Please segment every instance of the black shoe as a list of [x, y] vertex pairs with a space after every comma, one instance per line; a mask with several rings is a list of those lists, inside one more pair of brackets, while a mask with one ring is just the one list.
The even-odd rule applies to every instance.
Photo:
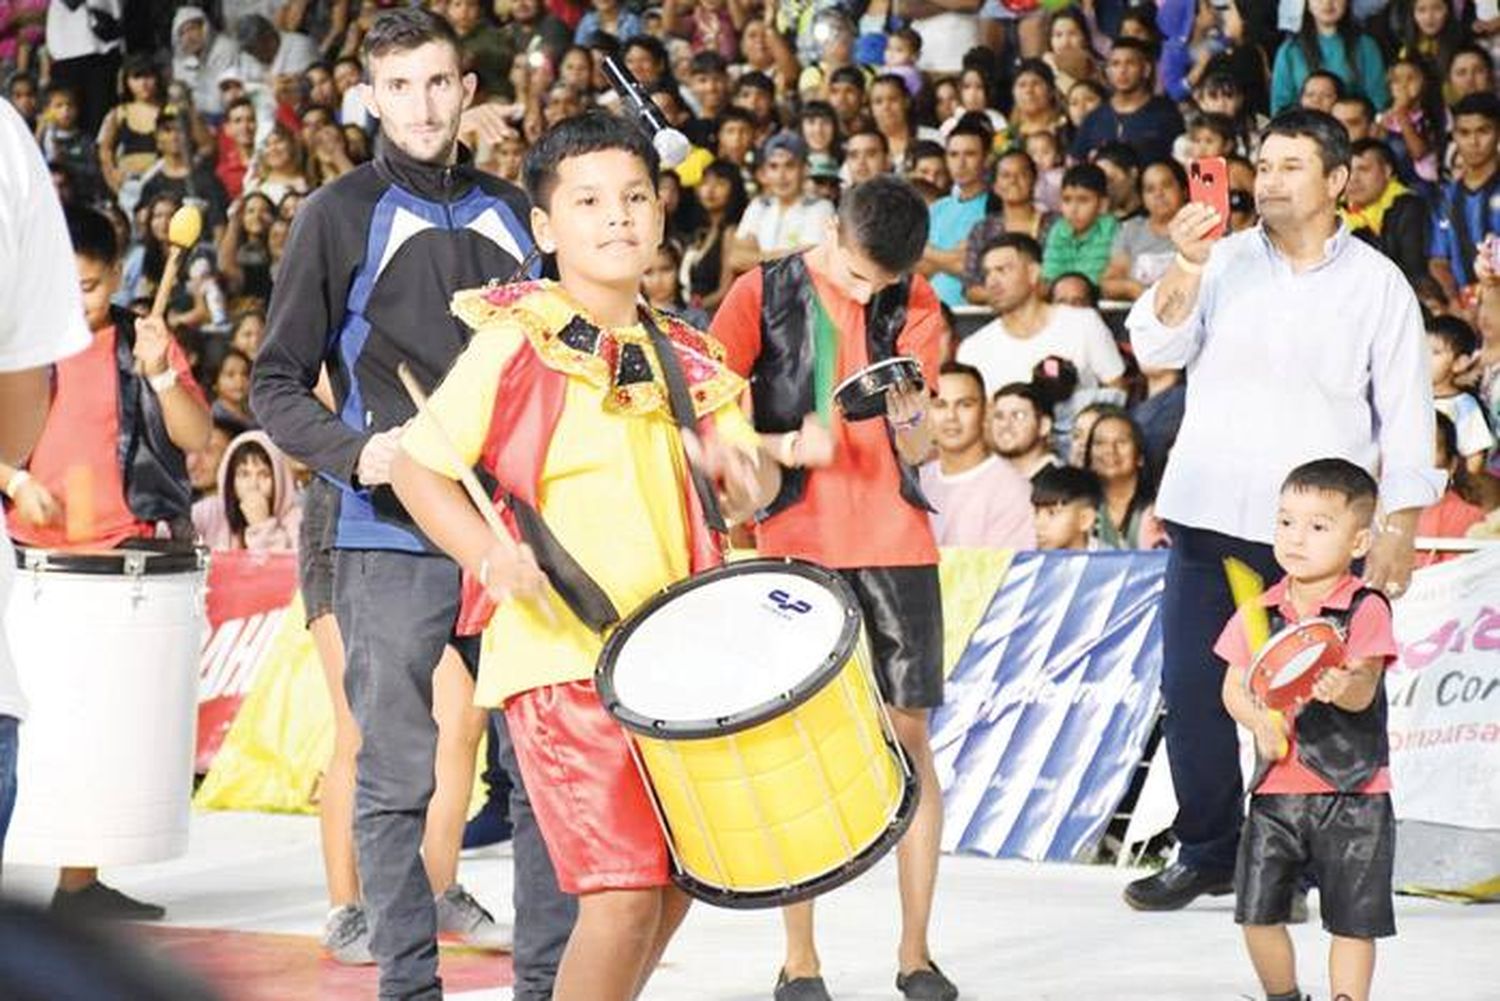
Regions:
[[1221, 896], [1233, 893], [1232, 874], [1227, 872], [1212, 872], [1193, 868], [1181, 863], [1174, 863], [1157, 873], [1131, 882], [1124, 890], [1124, 901], [1134, 909], [1145, 911], [1165, 911], [1181, 909], [1201, 895]]
[[65, 917], [89, 920], [111, 920], [150, 921], [162, 919], [166, 913], [163, 907], [134, 899], [97, 880], [79, 891], [56, 890], [51, 903], [51, 912]]
[[779, 973], [773, 997], [775, 1001], [833, 1001], [821, 977], [807, 977], [789, 978], [784, 969]]
[[935, 963], [929, 963], [929, 968], [921, 969], [905, 974], [897, 974], [896, 987], [908, 1001], [955, 1001], [959, 996], [958, 988], [938, 969]]

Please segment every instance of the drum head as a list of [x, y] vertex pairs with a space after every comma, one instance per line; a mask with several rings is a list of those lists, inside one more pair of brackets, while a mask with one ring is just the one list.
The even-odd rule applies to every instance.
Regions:
[[779, 714], [817, 691], [851, 655], [862, 625], [854, 595], [842, 579], [814, 565], [788, 560], [755, 560], [716, 569], [673, 586], [639, 609], [611, 636], [603, 651], [596, 680], [603, 705], [627, 727], [665, 738], [720, 735], [742, 729]]
[[886, 392], [899, 382], [906, 381], [919, 388], [924, 385], [920, 365], [911, 357], [899, 356], [875, 363], [851, 375], [834, 388], [834, 398], [846, 421], [857, 422], [883, 416], [886, 412]]
[[1282, 710], [1295, 708], [1307, 700], [1322, 671], [1343, 662], [1345, 655], [1342, 637], [1335, 624], [1328, 620], [1318, 618], [1291, 625], [1270, 639], [1253, 663], [1247, 680], [1251, 689], [1269, 708]]

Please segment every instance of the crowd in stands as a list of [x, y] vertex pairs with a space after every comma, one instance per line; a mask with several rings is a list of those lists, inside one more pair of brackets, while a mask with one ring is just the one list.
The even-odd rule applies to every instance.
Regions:
[[[1226, 158], [1231, 232], [1254, 227], [1257, 134], [1270, 115], [1295, 104], [1330, 112], [1348, 129], [1355, 151], [1343, 208], [1344, 225], [1396, 262], [1423, 304], [1431, 351], [1439, 463], [1453, 473], [1448, 495], [1424, 517], [1420, 535], [1500, 534], [1500, 450], [1500, 106], [1494, 70], [1500, 14], [1492, 0], [1166, 0], [1129, 6], [1122, 0], [662, 0], [430, 0], [458, 33], [479, 92], [460, 134], [477, 167], [518, 182], [524, 152], [550, 124], [590, 107], [618, 105], [601, 63], [617, 55], [694, 147], [687, 160], [662, 178], [668, 230], [643, 292], [652, 303], [705, 326], [738, 273], [818, 240], [843, 190], [884, 171], [907, 177], [930, 204], [930, 243], [920, 265], [952, 317], [951, 361], [932, 391], [939, 452], [923, 479], [938, 504], [941, 543], [1064, 548], [1147, 548], [1165, 544], [1151, 496], [1181, 418], [1185, 388], [1179, 371], [1140, 369], [1110, 321], [1163, 274], [1174, 254], [1167, 225], [1189, 198], [1188, 166], [1195, 157]], [[360, 39], [383, 0], [0, 0], [0, 71], [8, 98], [34, 130], [64, 204], [107, 214], [122, 246], [117, 304], [146, 312], [163, 272], [171, 214], [186, 202], [203, 210], [205, 230], [168, 302], [167, 322], [212, 401], [213, 443], [190, 457], [200, 535], [216, 547], [292, 548], [300, 471], [257, 432], [247, 393], [271, 292], [300, 206], [323, 185], [371, 159], [376, 128], [361, 97]]]

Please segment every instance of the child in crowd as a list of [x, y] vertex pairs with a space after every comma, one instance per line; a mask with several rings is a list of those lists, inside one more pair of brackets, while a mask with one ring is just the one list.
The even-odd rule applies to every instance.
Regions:
[[300, 501], [288, 461], [263, 432], [253, 431], [239, 435], [228, 445], [217, 473], [217, 493], [199, 500], [193, 505], [192, 517], [199, 540], [213, 550], [245, 549], [257, 552], [291, 552], [296, 549], [301, 519]]
[[900, 77], [913, 97], [919, 94], [923, 85], [923, 79], [917, 65], [922, 49], [922, 36], [914, 29], [906, 25], [891, 32], [887, 39], [884, 52], [885, 63], [879, 70], [879, 75], [894, 75]]
[[1064, 273], [1079, 272], [1097, 284], [1109, 262], [1114, 239], [1119, 227], [1119, 219], [1106, 211], [1108, 200], [1107, 177], [1097, 164], [1079, 164], [1067, 169], [1062, 182], [1061, 224], [1054, 225], [1048, 233], [1043, 255], [1042, 280], [1048, 284]]
[[1044, 468], [1032, 477], [1032, 502], [1034, 523], [1038, 548], [1044, 550], [1093, 550], [1099, 548], [1093, 534], [1103, 502], [1102, 486], [1097, 475], [1088, 470], [1072, 466], [1053, 465]]
[[1224, 115], [1209, 113], [1205, 113], [1196, 118], [1189, 130], [1190, 145], [1192, 158], [1226, 157], [1236, 153], [1236, 140], [1233, 120]]
[[1427, 325], [1427, 334], [1435, 408], [1450, 419], [1457, 430], [1457, 447], [1466, 469], [1475, 474], [1484, 471], [1487, 454], [1495, 442], [1482, 407], [1476, 398], [1459, 385], [1477, 360], [1480, 346], [1478, 336], [1468, 323], [1456, 316], [1438, 316]]
[[1058, 136], [1052, 131], [1039, 131], [1027, 135], [1025, 139], [1025, 150], [1035, 163], [1037, 179], [1034, 199], [1049, 212], [1057, 213], [1061, 207], [1063, 179], [1065, 172], [1063, 149]]
[[[1484, 511], [1463, 496], [1468, 484], [1468, 477], [1457, 448], [1457, 433], [1454, 423], [1446, 414], [1436, 413], [1435, 418], [1435, 466], [1448, 474], [1448, 483], [1443, 495], [1437, 503], [1422, 510], [1417, 522], [1416, 535], [1420, 538], [1462, 538], [1467, 536], [1469, 529], [1486, 519]], [[1454, 558], [1457, 553], [1417, 552], [1416, 565], [1424, 566]]]
[[[746, 516], [766, 504], [780, 488], [779, 465], [754, 459], [759, 440], [738, 404], [745, 383], [722, 365], [723, 348], [695, 330], [637, 304], [642, 278], [656, 255], [663, 224], [656, 152], [632, 122], [592, 112], [564, 122], [541, 138], [528, 154], [525, 172], [537, 245], [556, 256], [561, 283], [529, 282], [460, 292], [453, 311], [477, 331], [425, 409], [404, 434], [392, 477], [397, 494], [423, 530], [459, 563], [497, 606], [484, 632], [476, 705], [504, 707], [515, 751], [562, 891], [578, 897], [579, 913], [556, 979], [557, 1001], [626, 1001], [640, 993], [687, 908], [687, 897], [671, 885], [667, 846], [621, 728], [605, 713], [591, 680], [601, 646], [599, 617], [577, 598], [576, 573], [549, 582], [529, 545], [495, 539], [456, 481], [460, 468], [480, 464], [499, 481], [512, 509], [532, 508], [554, 545], [564, 545], [618, 613], [627, 614], [664, 586], [716, 563], [719, 550], [705, 520], [712, 486], [688, 479], [680, 421], [697, 430], [697, 468], [721, 476], [719, 500], [728, 519]], [[663, 365], [675, 365], [687, 390], [682, 413], [668, 403]], [[465, 621], [485, 625], [470, 603]], [[521, 406], [529, 432], [516, 433]]]
[[1242, 608], [1228, 623], [1214, 649], [1227, 665], [1222, 688], [1224, 705], [1233, 718], [1252, 733], [1261, 764], [1253, 780], [1235, 875], [1236, 917], [1268, 1001], [1302, 1001], [1293, 948], [1285, 926], [1303, 873], [1317, 873], [1323, 926], [1332, 936], [1329, 964], [1331, 996], [1349, 1001], [1368, 1001], [1375, 964], [1375, 939], [1395, 934], [1392, 889], [1395, 825], [1391, 806], [1384, 670], [1397, 652], [1389, 604], [1382, 594], [1364, 587], [1350, 565], [1370, 552], [1377, 501], [1377, 484], [1367, 471], [1343, 459], [1320, 459], [1295, 468], [1283, 483], [1273, 543], [1277, 563], [1287, 574], [1258, 600], [1269, 615], [1271, 631], [1312, 616], [1332, 619], [1345, 635], [1346, 661], [1318, 678], [1310, 701], [1292, 721], [1271, 712], [1248, 692], [1245, 676], [1254, 657]]
[[38, 130], [38, 139], [45, 159], [51, 164], [60, 164], [69, 170], [73, 183], [75, 199], [83, 203], [92, 202], [104, 190], [96, 140], [79, 128], [79, 104], [75, 92], [65, 85], [53, 84], [46, 89], [46, 100]]
[[681, 247], [671, 239], [663, 241], [657, 250], [652, 262], [643, 275], [642, 290], [647, 302], [652, 308], [678, 317], [698, 329], [707, 328], [708, 318], [701, 309], [687, 305], [682, 294], [680, 273], [683, 254]]

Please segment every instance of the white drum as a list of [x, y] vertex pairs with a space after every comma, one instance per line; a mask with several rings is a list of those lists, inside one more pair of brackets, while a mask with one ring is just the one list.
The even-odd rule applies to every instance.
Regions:
[[205, 626], [203, 610], [205, 562], [201, 555], [127, 550], [80, 554], [18, 549], [16, 574], [6, 615], [6, 633], [29, 710], [20, 730], [17, 803], [5, 849], [7, 862], [57, 866], [106, 866], [160, 861], [186, 853], [196, 733], [198, 664]]

